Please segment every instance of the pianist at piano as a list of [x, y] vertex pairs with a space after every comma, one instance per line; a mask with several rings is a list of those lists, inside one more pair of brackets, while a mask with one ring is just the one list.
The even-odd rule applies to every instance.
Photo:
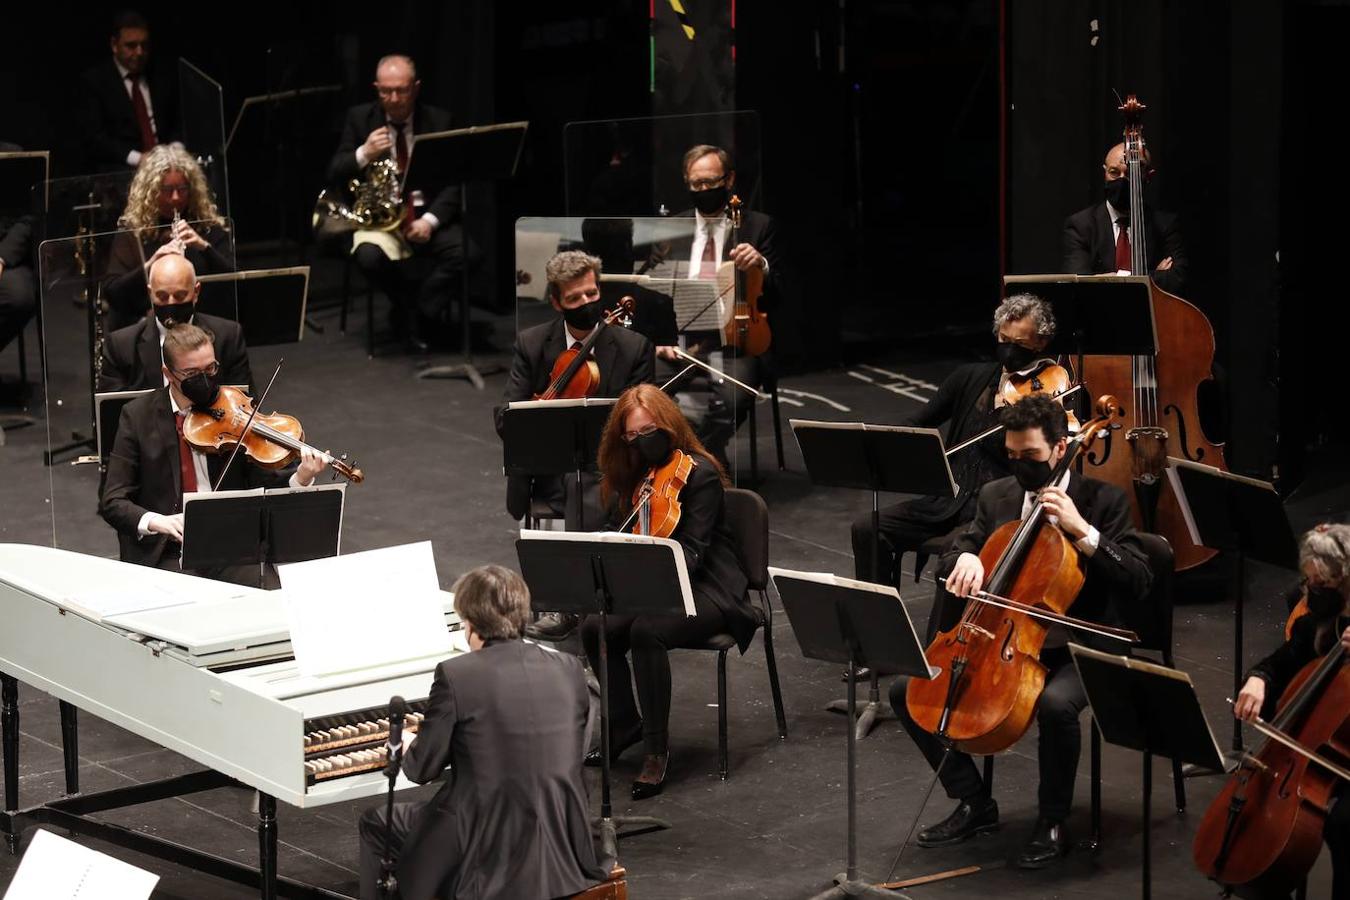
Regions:
[[[183, 536], [183, 493], [210, 490], [225, 466], [226, 456], [206, 455], [184, 442], [180, 425], [195, 398], [207, 402], [215, 396], [220, 370], [210, 332], [186, 323], [169, 330], [163, 339], [164, 372], [169, 384], [128, 403], [122, 411], [100, 503], [100, 514], [118, 533], [121, 561], [178, 570]], [[236, 490], [251, 487], [305, 486], [311, 483], [327, 464], [306, 450], [294, 471], [270, 472], [250, 464], [241, 453], [228, 470], [221, 489]], [[233, 580], [229, 571], [201, 574]], [[256, 571], [238, 573], [240, 577], [256, 579]]]
[[[394, 803], [391, 854], [397, 858], [397, 884], [403, 900], [443, 897], [541, 898], [567, 896], [606, 880], [591, 841], [586, 792], [582, 777], [583, 735], [590, 704], [579, 659], [520, 639], [530, 616], [529, 590], [517, 573], [499, 566], [482, 566], [463, 575], [454, 585], [454, 605], [472, 649], [437, 665], [426, 710], [412, 736], [406, 733], [402, 773], [415, 783], [425, 783], [445, 773], [443, 785], [432, 800]], [[361, 816], [361, 897], [375, 900], [385, 829], [385, 808], [382, 803]]]

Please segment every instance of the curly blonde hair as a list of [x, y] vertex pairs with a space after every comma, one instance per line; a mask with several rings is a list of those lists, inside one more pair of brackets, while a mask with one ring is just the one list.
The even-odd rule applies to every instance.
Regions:
[[162, 179], [169, 171], [182, 171], [187, 178], [189, 189], [189, 201], [183, 217], [187, 222], [207, 222], [222, 228], [227, 224], [219, 212], [204, 173], [194, 157], [181, 148], [168, 145], [158, 145], [143, 155], [129, 189], [127, 204], [118, 222], [121, 227], [135, 230], [143, 237], [161, 225], [159, 214], [159, 193]]

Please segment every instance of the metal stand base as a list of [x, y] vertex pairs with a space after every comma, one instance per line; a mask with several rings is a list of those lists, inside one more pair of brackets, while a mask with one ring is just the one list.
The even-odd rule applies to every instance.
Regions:
[[65, 444], [57, 446], [43, 452], [43, 462], [44, 466], [50, 467], [62, 456], [69, 452], [82, 448], [86, 448], [90, 450], [96, 450], [96, 439], [79, 432], [73, 432], [71, 441]]
[[[896, 715], [888, 703], [880, 699], [878, 681], [874, 672], [871, 679], [868, 700], [859, 710], [855, 726], [856, 738], [860, 740], [866, 737], [878, 722], [897, 719]], [[830, 711], [848, 714], [851, 706], [847, 699], [830, 701], [825, 708]]]
[[671, 824], [663, 819], [647, 816], [612, 816], [593, 819], [592, 832], [598, 835], [600, 848], [601, 858], [618, 860], [617, 843], [620, 838], [626, 838], [673, 828]]
[[814, 896], [810, 900], [843, 900], [854, 897], [875, 898], [887, 898], [887, 900], [909, 900], [909, 895], [898, 892], [880, 888], [865, 882], [846, 879], [843, 872], [835, 877], [836, 886]]
[[436, 366], [428, 366], [417, 373], [416, 377], [420, 379], [440, 379], [463, 378], [469, 381], [476, 389], [481, 390], [485, 388], [484, 376], [501, 373], [505, 370], [500, 364], [488, 364], [480, 367], [466, 357], [464, 362], [452, 365]]

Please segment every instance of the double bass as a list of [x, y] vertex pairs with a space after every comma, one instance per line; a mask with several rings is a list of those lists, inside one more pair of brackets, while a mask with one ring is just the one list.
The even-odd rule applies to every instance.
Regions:
[[[1200, 462], [1226, 471], [1222, 446], [1206, 439], [1198, 418], [1197, 390], [1201, 383], [1210, 380], [1215, 348], [1214, 330], [1204, 313], [1185, 300], [1163, 290], [1150, 280], [1148, 284], [1156, 328], [1156, 353], [1151, 356], [1084, 356], [1081, 377], [1094, 391], [1130, 399], [1125, 402], [1119, 438], [1104, 458], [1090, 459], [1094, 477], [1121, 487], [1130, 499], [1137, 527], [1164, 536], [1173, 547], [1177, 571], [1200, 565], [1218, 552], [1192, 542], [1179, 503], [1164, 474], [1168, 456]], [[1131, 93], [1120, 108], [1125, 117], [1124, 148], [1129, 182], [1131, 275], [1148, 277], [1147, 224], [1143, 193], [1147, 175], [1141, 117], [1145, 106]]]

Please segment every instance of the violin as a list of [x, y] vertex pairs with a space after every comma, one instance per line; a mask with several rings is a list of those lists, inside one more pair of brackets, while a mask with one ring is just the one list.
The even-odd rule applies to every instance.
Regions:
[[1288, 894], [1304, 880], [1320, 852], [1327, 810], [1339, 779], [1350, 780], [1350, 772], [1337, 763], [1350, 759], [1350, 669], [1344, 665], [1346, 653], [1338, 639], [1326, 657], [1310, 661], [1295, 677], [1280, 697], [1275, 718], [1268, 724], [1258, 718], [1254, 725], [1268, 740], [1255, 754], [1246, 754], [1206, 812], [1192, 845], [1194, 863], [1203, 874], [1228, 888], [1247, 884]]
[[[296, 417], [278, 413], [264, 414], [260, 412], [255, 415], [250, 398], [242, 390], [227, 385], [219, 387], [216, 397], [208, 407], [194, 406], [183, 422], [183, 436], [188, 443], [202, 452], [215, 453], [230, 453], [236, 444], [241, 444], [242, 452], [260, 467], [273, 470], [282, 468], [294, 461], [303, 450], [309, 449], [352, 483], [359, 484], [365, 479], [362, 470], [345, 461], [318, 450], [305, 442], [303, 428]], [[246, 435], [243, 429], [253, 416]]]
[[[978, 556], [989, 575], [983, 591], [970, 599], [957, 626], [936, 636], [927, 651], [928, 660], [941, 674], [930, 680], [910, 679], [905, 703], [915, 723], [957, 749], [972, 754], [993, 754], [1011, 747], [1028, 729], [1045, 682], [1046, 669], [1039, 658], [1050, 621], [1123, 637], [1121, 632], [1066, 616], [1086, 579], [1073, 541], [1046, 518], [1043, 501], [1038, 500], [1024, 519], [1003, 524], [986, 541]], [[1104, 396], [1097, 402], [1096, 417], [1083, 425], [1052, 472], [1049, 484], [1058, 483], [1081, 451], [1121, 414], [1115, 397]]]
[[550, 383], [544, 391], [534, 396], [535, 400], [578, 399], [593, 396], [600, 383], [599, 366], [590, 354], [594, 344], [604, 329], [618, 320], [631, 314], [635, 306], [635, 300], [630, 296], [624, 296], [619, 300], [614, 309], [604, 315], [599, 323], [578, 347], [569, 347], [559, 354], [550, 372]]
[[[764, 271], [757, 268], [747, 272], [735, 271], [735, 293], [733, 314], [724, 325], [724, 343], [743, 355], [760, 356], [769, 349], [772, 337], [767, 316], [759, 309], [758, 302], [763, 292]], [[733, 195], [728, 202], [728, 213], [731, 223], [731, 246], [735, 248], [740, 242], [740, 233], [743, 203], [737, 195]]]
[[[999, 395], [1005, 405], [1013, 405], [1028, 396], [1035, 394], [1043, 394], [1055, 400], [1071, 391], [1075, 385], [1071, 375], [1066, 368], [1047, 360], [1036, 370], [1028, 374], [1012, 373], [1004, 380]], [[1080, 424], [1073, 412], [1066, 407], [1069, 431], [1078, 432]]]
[[638, 517], [633, 526], [633, 533], [665, 538], [669, 538], [678, 526], [682, 511], [679, 496], [698, 462], [692, 455], [676, 449], [664, 465], [652, 469], [634, 491], [632, 501]]

